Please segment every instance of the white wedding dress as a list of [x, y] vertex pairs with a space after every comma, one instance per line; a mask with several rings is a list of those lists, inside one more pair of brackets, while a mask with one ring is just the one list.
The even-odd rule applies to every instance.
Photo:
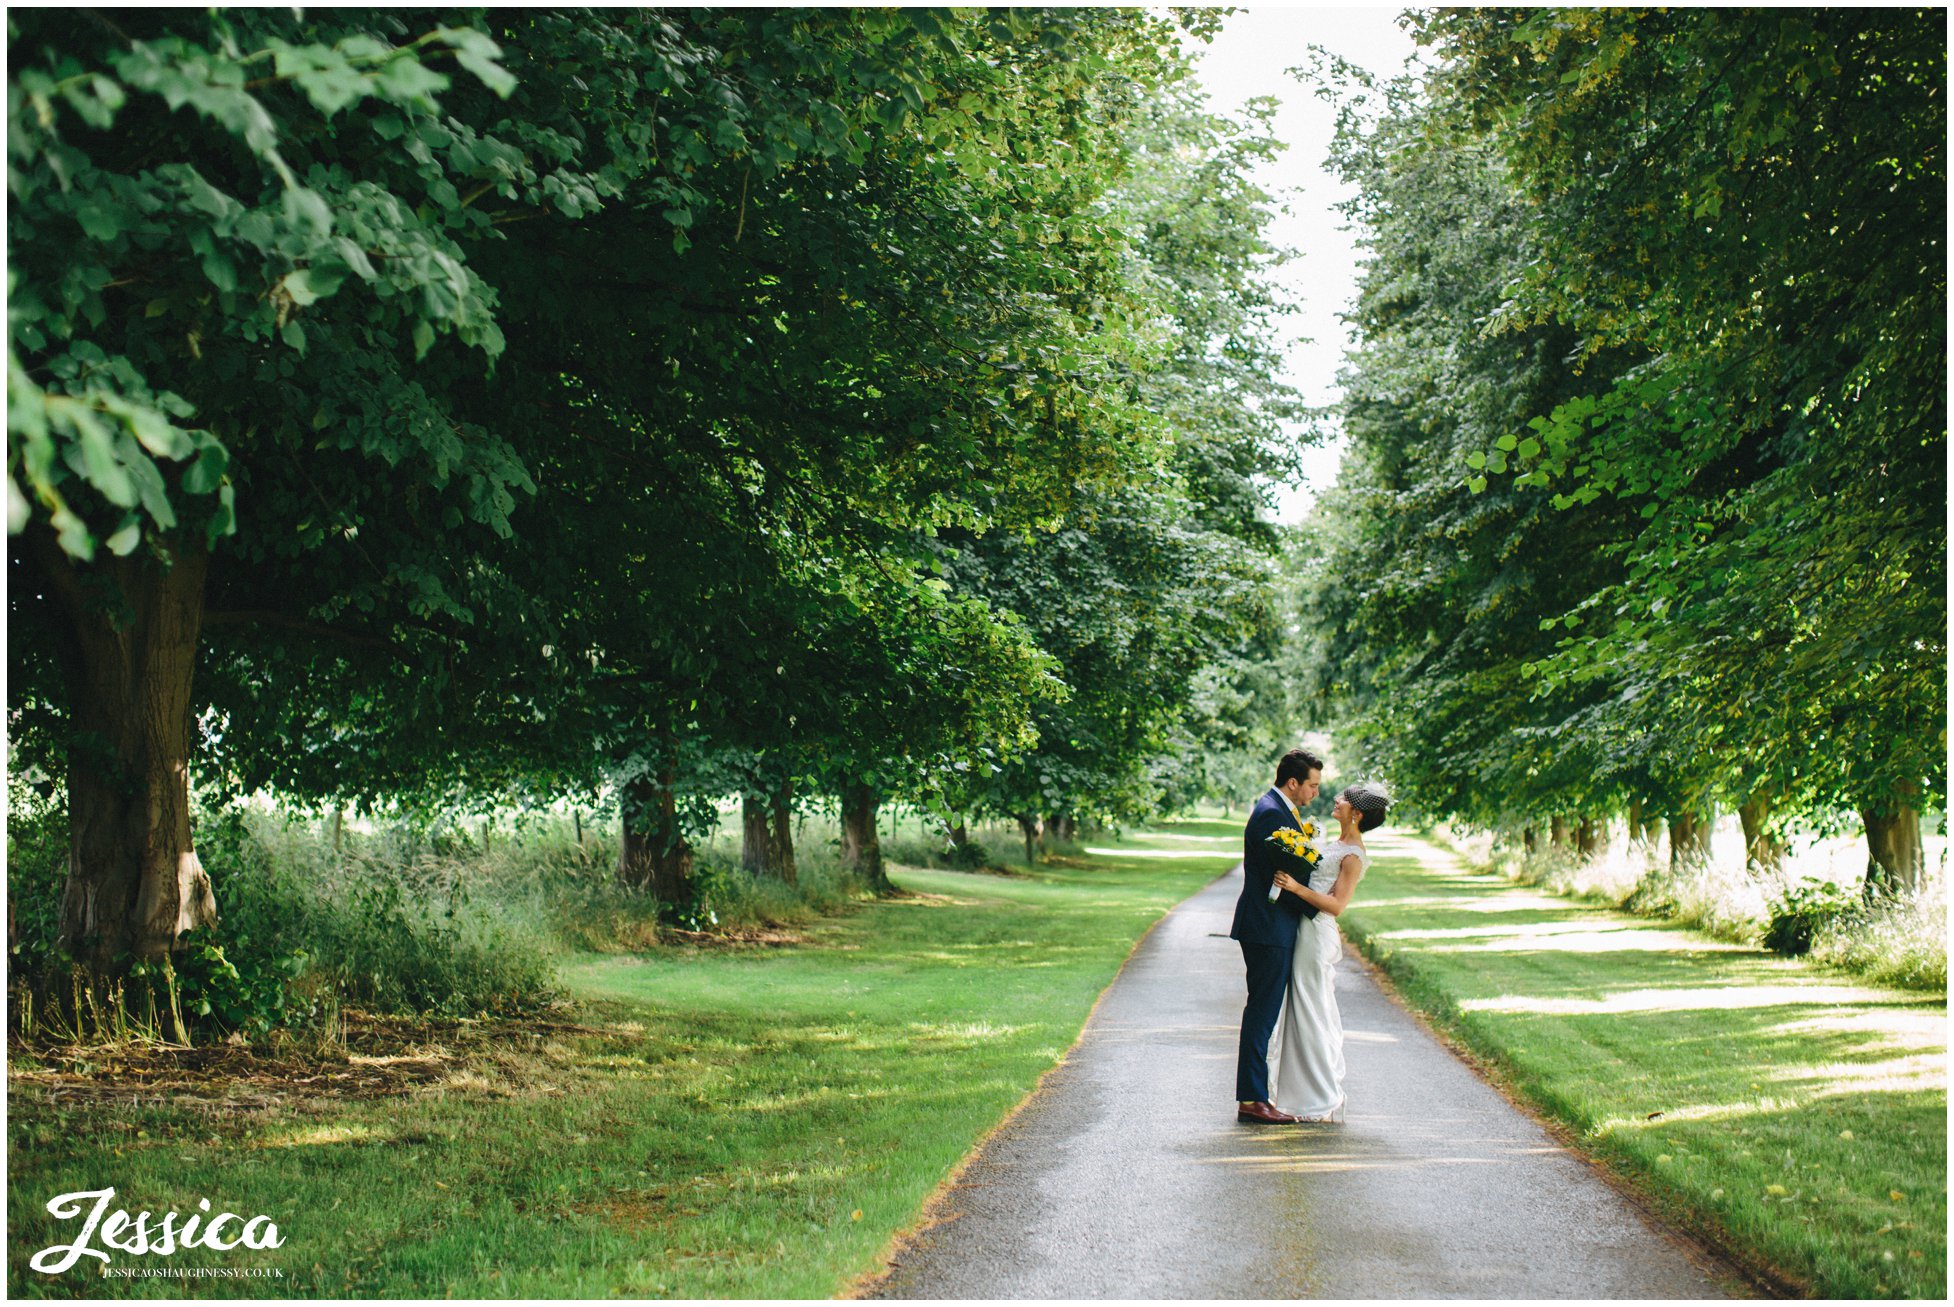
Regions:
[[[1270, 1058], [1274, 1073], [1273, 1105], [1282, 1112], [1312, 1120], [1342, 1120], [1345, 1066], [1342, 1023], [1332, 987], [1333, 969], [1343, 950], [1336, 917], [1324, 911], [1301, 921], [1283, 1008], [1275, 1036], [1280, 1050]], [[1368, 866], [1368, 853], [1359, 845], [1333, 839], [1319, 847], [1323, 857], [1309, 879], [1310, 888], [1327, 895], [1334, 886], [1345, 856], [1356, 854], [1360, 859], [1359, 878]]]

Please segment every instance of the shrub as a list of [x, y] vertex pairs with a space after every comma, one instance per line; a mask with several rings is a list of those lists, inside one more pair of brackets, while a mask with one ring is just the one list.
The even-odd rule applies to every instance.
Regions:
[[68, 856], [68, 825], [65, 807], [35, 782], [33, 770], [16, 767], [9, 772], [6, 825], [10, 976], [16, 980], [39, 981], [60, 963], [57, 946], [62, 895]]
[[1945, 875], [1931, 877], [1914, 893], [1877, 902], [1853, 914], [1842, 914], [1815, 927], [1810, 944], [1810, 957], [1864, 974], [1871, 981], [1943, 993], [1947, 987]]
[[1861, 915], [1861, 905], [1857, 897], [1833, 882], [1807, 877], [1795, 886], [1787, 887], [1782, 896], [1768, 904], [1769, 915], [1762, 942], [1766, 948], [1786, 956], [1803, 956], [1811, 950], [1815, 937], [1822, 931], [1848, 926]]

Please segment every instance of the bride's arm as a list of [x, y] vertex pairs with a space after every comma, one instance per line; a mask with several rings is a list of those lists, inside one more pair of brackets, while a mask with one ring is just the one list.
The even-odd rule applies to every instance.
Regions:
[[1337, 917], [1348, 906], [1361, 875], [1362, 859], [1355, 853], [1344, 856], [1338, 877], [1329, 894], [1324, 894], [1292, 880], [1290, 885], [1284, 886], [1322, 912]]

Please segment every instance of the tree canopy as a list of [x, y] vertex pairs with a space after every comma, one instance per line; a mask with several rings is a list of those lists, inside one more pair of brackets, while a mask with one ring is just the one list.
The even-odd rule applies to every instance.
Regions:
[[1136, 11], [246, 11], [11, 15], [9, 457], [15, 740], [66, 781], [74, 832], [67, 934], [103, 962], [167, 943], [196, 887], [185, 777], [234, 793], [269, 787], [291, 800], [374, 804], [616, 792], [625, 806], [625, 861], [668, 898], [686, 893], [689, 843], [729, 790], [791, 796], [796, 780], [867, 806], [889, 796], [1015, 806], [1030, 774], [1050, 810], [1137, 814], [1154, 800], [1134, 779], [1162, 752], [1196, 682], [1255, 625], [1268, 579], [1256, 476], [1281, 470], [1265, 211], [1246, 171], [1274, 147], [1261, 129], [1215, 119], [1188, 90], [1174, 22]]
[[[1326, 639], [1360, 684], [1339, 686], [1395, 771], [1437, 810], [1530, 823], [1558, 814], [1700, 817], [1715, 803], [1742, 810], [1757, 853], [1785, 819], [1828, 826], [1858, 808], [1885, 877], [1917, 873], [1919, 808], [1945, 785], [1944, 16], [1923, 11], [1438, 10], [1419, 20], [1436, 64], [1418, 94], [1399, 86], [1365, 126], [1353, 117], [1338, 149], [1372, 238], [1345, 407], [1355, 452], [1336, 511], [1337, 569], [1368, 567], [1383, 583], [1348, 604], [1326, 586]], [[1881, 852], [1886, 830], [1911, 823], [1911, 853]]]

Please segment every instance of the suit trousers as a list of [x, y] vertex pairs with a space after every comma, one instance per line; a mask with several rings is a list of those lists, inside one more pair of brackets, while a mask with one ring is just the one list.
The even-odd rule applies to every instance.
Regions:
[[1239, 941], [1246, 965], [1248, 995], [1242, 1018], [1239, 1043], [1236, 1098], [1238, 1102], [1270, 1102], [1267, 1049], [1282, 1008], [1293, 959], [1293, 945], [1287, 947]]

